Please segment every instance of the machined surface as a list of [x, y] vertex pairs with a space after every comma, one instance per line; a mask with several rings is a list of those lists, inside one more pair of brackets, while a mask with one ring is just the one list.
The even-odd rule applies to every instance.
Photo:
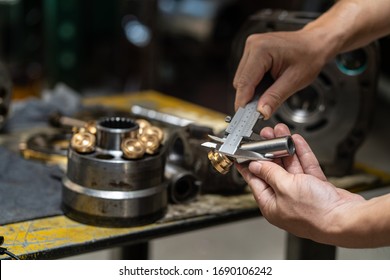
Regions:
[[71, 146], [68, 153], [68, 164], [66, 177], [63, 181], [62, 203], [65, 214], [72, 218], [84, 223], [107, 226], [124, 226], [150, 223], [163, 216], [167, 206], [167, 182], [164, 177], [165, 159], [164, 147], [158, 146], [154, 155], [146, 155], [132, 160], [123, 149], [123, 143], [132, 139], [137, 141], [139, 125], [130, 118], [104, 118], [97, 123], [96, 146], [92, 152], [80, 152]]

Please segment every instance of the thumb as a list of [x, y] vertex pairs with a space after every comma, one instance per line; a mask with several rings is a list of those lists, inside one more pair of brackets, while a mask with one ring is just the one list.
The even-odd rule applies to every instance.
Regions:
[[279, 107], [293, 92], [292, 91], [290, 95], [288, 90], [290, 89], [288, 86], [284, 86], [280, 79], [277, 81], [271, 86], [261, 95], [257, 108], [260, 113], [264, 116], [264, 119], [268, 120], [272, 115]]
[[259, 100], [257, 110], [261, 112], [265, 119], [269, 119], [271, 116], [286, 99], [303, 87], [295, 83], [297, 79], [293, 79], [289, 73], [285, 73], [275, 80], [274, 83], [262, 94]]
[[249, 170], [255, 175], [260, 178], [268, 184], [275, 192], [280, 193], [282, 189], [285, 182], [292, 180], [292, 174], [288, 173], [284, 168], [277, 164], [273, 162], [269, 161], [252, 161], [249, 165]]

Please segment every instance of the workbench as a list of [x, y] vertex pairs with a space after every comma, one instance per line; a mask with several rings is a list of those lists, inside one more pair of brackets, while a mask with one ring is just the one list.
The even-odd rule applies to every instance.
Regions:
[[259, 216], [259, 211], [250, 193], [235, 196], [203, 195], [196, 201], [187, 204], [169, 205], [167, 213], [164, 218], [152, 224], [138, 227], [116, 228], [108, 228], [85, 225], [74, 221], [63, 215], [5, 225], [0, 228], [0, 234], [6, 238], [3, 246], [22, 259], [52, 259], [70, 256], [103, 249], [138, 244], [157, 238], [239, 220]]
[[[246, 219], [261, 216], [251, 193], [249, 191], [242, 194], [228, 196], [213, 194], [200, 195], [196, 201], [184, 204], [173, 204], [168, 206], [168, 210], [164, 218], [152, 224], [137, 227], [113, 228], [96, 227], [79, 223], [62, 215], [4, 225], [0, 227], [0, 234], [6, 238], [3, 246], [22, 259], [54, 259], [111, 248], [144, 244], [151, 240], [162, 237]], [[335, 247], [323, 245], [289, 236], [287, 255], [288, 259], [329, 258], [334, 257]], [[334, 179], [334, 184], [353, 184], [357, 192], [367, 188], [367, 183], [371, 184], [373, 176], [379, 176], [384, 180], [375, 187], [382, 187], [389, 184], [390, 176], [386, 174], [377, 174], [377, 171], [370, 170], [370, 174], [366, 175], [362, 174], [348, 178]], [[139, 252], [144, 257], [146, 252]], [[8, 257], [0, 256], [0, 260]]]
[[[84, 224], [74, 221], [63, 215], [58, 215], [2, 225], [0, 229], [0, 234], [6, 238], [3, 246], [21, 259], [56, 259], [109, 248], [145, 245], [151, 240], [162, 237], [246, 219], [262, 216], [250, 192], [247, 188], [243, 193], [233, 195], [211, 194], [200, 194], [195, 201], [181, 204], [169, 204], [166, 215], [155, 223], [142, 226], [118, 228], [99, 227]], [[358, 192], [390, 185], [390, 175], [357, 164], [356, 168], [360, 171], [353, 175], [340, 178], [330, 178], [331, 182], [337, 186]], [[290, 236], [288, 245], [287, 258], [292, 259], [326, 259], [335, 257], [335, 247], [315, 243]], [[222, 114], [197, 108], [194, 118], [198, 119], [202, 125], [210, 125], [210, 121], [218, 129], [224, 125]], [[97, 104], [104, 101], [105, 105], [128, 108], [135, 98], [140, 101], [140, 96], [132, 95], [123, 103], [123, 97], [86, 99], [85, 104]], [[142, 103], [146, 103], [150, 106], [151, 100], [159, 100], [164, 103], [163, 107], [171, 113], [176, 101], [172, 98], [164, 96], [154, 92], [142, 93]], [[182, 112], [193, 112], [193, 105], [188, 104], [180, 107]], [[132, 258], [144, 258], [148, 255], [141, 251], [139, 255], [132, 255]], [[221, 119], [222, 123], [215, 122], [214, 119]], [[7, 259], [7, 256], [0, 256], [0, 259]], [[161, 109], [161, 103], [155, 109]]]
[[[83, 224], [70, 219], [64, 215], [59, 215], [12, 223], [8, 223], [0, 227], [0, 235], [5, 237], [4, 247], [22, 259], [55, 259], [108, 248], [146, 244], [149, 240], [165, 236], [244, 219], [259, 216], [260, 214], [251, 193], [248, 191], [238, 195], [229, 195], [207, 194], [199, 196], [195, 201], [183, 204], [169, 204], [167, 211], [163, 218], [152, 224], [142, 226], [119, 228], [100, 227]], [[172, 114], [184, 119], [196, 121], [197, 124], [213, 128], [218, 131], [223, 130], [226, 125], [223, 114], [153, 91], [147, 91], [139, 93], [121, 94], [109, 96], [86, 98], [82, 100], [84, 106], [103, 106], [128, 113], [133, 104], [149, 107], [160, 112]], [[15, 139], [0, 142], [8, 143], [14, 143]], [[140, 252], [137, 257], [141, 258], [146, 252]], [[27, 137], [23, 135], [15, 137], [17, 139], [22, 139]], [[64, 162], [60, 160], [57, 163], [65, 167]], [[0, 256], [1, 259], [7, 256]]]

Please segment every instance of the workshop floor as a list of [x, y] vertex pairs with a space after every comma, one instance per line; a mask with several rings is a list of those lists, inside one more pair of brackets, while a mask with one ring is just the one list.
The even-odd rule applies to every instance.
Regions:
[[[150, 243], [150, 259], [284, 259], [285, 255], [286, 236], [285, 232], [271, 225], [264, 218], [254, 218], [248, 220], [191, 232], [191, 233], [180, 234], [165, 238], [155, 240]], [[389, 126], [390, 114], [390, 99], [385, 95], [381, 95], [378, 99], [378, 104], [373, 129], [369, 136], [360, 149], [357, 155], [357, 161], [366, 163], [371, 166], [385, 171], [390, 173], [390, 153], [389, 149], [390, 137], [390, 130]], [[390, 259], [390, 246], [389, 248], [369, 249], [338, 249], [337, 254], [337, 259]], [[114, 249], [76, 256], [70, 259], [115, 259], [118, 255], [118, 251]], [[389, 192], [389, 188], [380, 192]]]

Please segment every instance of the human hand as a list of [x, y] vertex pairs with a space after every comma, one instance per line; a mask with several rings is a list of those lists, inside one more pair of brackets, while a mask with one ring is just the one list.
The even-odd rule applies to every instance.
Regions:
[[235, 107], [235, 111], [240, 107], [244, 107], [253, 97], [255, 89], [262, 79], [266, 72], [270, 72], [275, 82], [262, 94], [259, 100], [257, 109], [262, 113], [265, 119], [268, 119], [285, 100], [291, 95], [307, 86], [313, 81], [327, 61], [327, 54], [320, 51], [318, 38], [313, 33], [303, 30], [291, 32], [274, 32], [250, 35], [247, 39], [245, 47], [233, 81], [233, 85], [236, 90]]
[[[306, 141], [299, 134], [292, 135], [296, 148], [296, 154], [290, 157], [281, 158], [274, 161], [256, 161], [250, 162], [249, 166], [237, 165], [239, 171], [250, 187], [263, 216], [271, 223], [297, 236], [310, 239], [319, 242], [337, 245], [351, 246], [349, 237], [339, 233], [340, 229], [344, 228], [344, 223], [352, 216], [347, 213], [352, 213], [360, 203], [366, 201], [360, 196], [336, 187], [329, 183], [321, 169], [319, 163]], [[290, 135], [289, 129], [283, 124], [277, 124], [274, 129], [267, 127], [260, 132], [264, 138], [272, 138]]]

